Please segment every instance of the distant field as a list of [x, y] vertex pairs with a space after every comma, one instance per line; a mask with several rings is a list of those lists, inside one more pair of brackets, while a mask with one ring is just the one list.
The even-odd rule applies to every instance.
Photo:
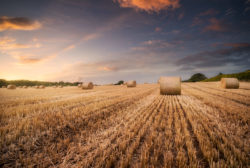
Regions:
[[159, 94], [159, 86], [155, 84], [149, 84], [139, 85], [135, 88], [128, 88], [124, 86], [98, 86], [91, 90], [84, 90], [74, 87], [35, 89], [34, 88], [10, 90], [0, 88], [0, 167], [186, 167], [248, 167], [250, 163], [250, 134], [249, 130], [250, 112], [250, 83], [244, 82], [240, 83], [240, 89], [221, 89], [216, 82], [182, 83], [182, 96], [163, 96]]

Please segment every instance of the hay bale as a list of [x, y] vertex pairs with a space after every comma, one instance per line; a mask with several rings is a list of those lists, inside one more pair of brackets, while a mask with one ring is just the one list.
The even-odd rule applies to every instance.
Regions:
[[163, 95], [180, 95], [181, 93], [181, 78], [179, 77], [162, 77], [159, 79], [160, 85], [160, 94]]
[[83, 89], [93, 89], [94, 86], [92, 82], [85, 82], [87, 83], [83, 83], [81, 87]]
[[239, 82], [237, 78], [221, 78], [221, 87], [227, 89], [238, 89], [239, 87]]
[[16, 89], [16, 86], [14, 85], [9, 85], [8, 84], [7, 89]]
[[135, 80], [131, 80], [127, 82], [127, 87], [136, 87], [136, 81]]
[[61, 86], [60, 84], [59, 88], [63, 88], [62, 84]]
[[2, 88], [6, 88], [6, 86], [2, 86]]
[[39, 89], [44, 89], [46, 87], [43, 85], [41, 85], [40, 84]]
[[27, 86], [23, 86], [24, 89], [27, 89], [29, 87]]

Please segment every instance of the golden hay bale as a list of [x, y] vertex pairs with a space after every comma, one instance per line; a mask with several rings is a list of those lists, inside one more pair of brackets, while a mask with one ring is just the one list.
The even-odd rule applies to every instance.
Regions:
[[6, 86], [2, 86], [2, 88], [6, 88]]
[[63, 88], [62, 84], [61, 86], [60, 84], [59, 88]]
[[16, 89], [16, 86], [14, 85], [9, 85], [8, 84], [7, 89]]
[[160, 94], [165, 95], [180, 95], [181, 93], [181, 78], [179, 77], [162, 77], [159, 79], [160, 85]]
[[27, 86], [23, 86], [24, 89], [27, 89], [29, 87]]
[[135, 80], [131, 80], [127, 82], [127, 87], [136, 87], [136, 81]]
[[227, 89], [238, 89], [239, 87], [239, 82], [237, 78], [221, 78], [221, 87]]
[[83, 83], [81, 87], [83, 89], [93, 89], [94, 86], [92, 82], [85, 82], [87, 83]]
[[39, 89], [44, 89], [46, 87], [43, 85], [41, 85], [40, 84]]

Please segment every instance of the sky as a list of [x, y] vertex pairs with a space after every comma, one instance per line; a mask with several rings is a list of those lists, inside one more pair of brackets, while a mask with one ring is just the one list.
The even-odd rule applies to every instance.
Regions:
[[98, 84], [115, 83], [120, 80], [135, 80], [139, 83], [148, 82], [156, 82], [160, 76], [180, 76], [184, 79], [188, 79], [192, 74], [200, 72], [209, 77], [216, 75], [220, 72], [225, 73], [233, 73], [247, 70], [250, 66], [250, 0], [128, 0], [21, 0], [0, 0], [0, 78], [10, 80], [25, 79], [29, 80], [82, 82], [91, 81]]

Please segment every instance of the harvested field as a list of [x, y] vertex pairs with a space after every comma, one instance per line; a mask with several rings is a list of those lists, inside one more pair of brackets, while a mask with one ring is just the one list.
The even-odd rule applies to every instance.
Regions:
[[76, 87], [65, 87], [61, 89], [49, 88], [42, 90], [32, 88], [11, 90], [0, 88], [0, 167], [7, 167], [248, 167], [250, 163], [250, 134], [249, 130], [250, 112], [250, 83], [240, 83], [240, 89], [221, 89], [219, 83], [199, 83], [182, 83], [182, 95], [159, 95], [159, 84], [140, 84], [133, 88], [117, 86], [97, 86], [90, 90], [83, 90]]

